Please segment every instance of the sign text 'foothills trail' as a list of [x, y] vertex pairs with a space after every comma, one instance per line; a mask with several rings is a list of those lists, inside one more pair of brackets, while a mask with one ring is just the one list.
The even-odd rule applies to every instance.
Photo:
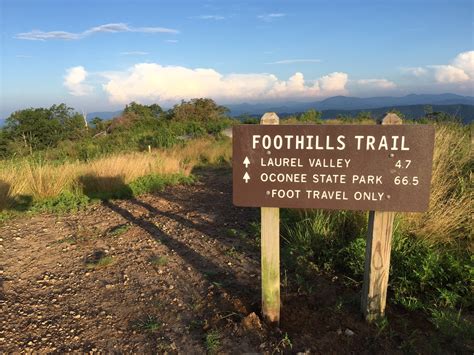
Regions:
[[241, 125], [233, 127], [233, 201], [236, 206], [306, 208], [391, 211], [424, 211], [428, 208], [434, 140], [434, 127], [427, 125], [372, 126], [354, 125]]

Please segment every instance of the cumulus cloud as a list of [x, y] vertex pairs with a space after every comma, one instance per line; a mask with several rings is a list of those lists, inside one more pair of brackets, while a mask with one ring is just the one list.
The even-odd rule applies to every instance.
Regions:
[[469, 80], [470, 78], [463, 69], [457, 67], [452, 65], [435, 65], [429, 67], [434, 69], [434, 76], [436, 81], [440, 83], [459, 83], [464, 82]]
[[93, 90], [93, 87], [85, 83], [84, 82], [88, 74], [83, 66], [77, 66], [68, 69], [63, 82], [64, 86], [68, 89], [70, 94], [74, 96], [83, 96], [91, 94]]
[[56, 39], [57, 40], [77, 40], [99, 33], [114, 33], [127, 32], [150, 33], [163, 33], [178, 34], [179, 30], [161, 27], [133, 27], [123, 23], [111, 23], [93, 27], [82, 32], [76, 32], [78, 33], [63, 31], [49, 31], [33, 30], [29, 32], [19, 33], [14, 38], [26, 40], [34, 40], [43, 41]]
[[348, 74], [341, 72], [335, 72], [324, 76], [318, 80], [319, 85], [322, 92], [333, 93], [345, 93], [345, 87], [348, 81]]
[[378, 89], [392, 89], [396, 88], [396, 84], [393, 82], [386, 79], [362, 79], [356, 81], [356, 84], [363, 87]]
[[179, 66], [163, 66], [157, 63], [139, 63], [123, 72], [110, 72], [101, 74], [107, 81], [102, 85], [111, 102], [123, 104], [133, 101], [175, 102], [196, 97], [209, 97], [222, 102], [269, 100], [283, 98], [312, 98], [346, 93], [345, 87], [348, 81], [347, 73], [335, 72], [313, 81], [306, 81], [302, 73], [296, 73], [287, 80], [280, 80], [275, 75], [266, 73], [234, 74], [222, 74], [213, 69], [205, 68], [190, 68]]
[[466, 51], [468, 52], [463, 52], [461, 53], [454, 59], [452, 64], [456, 67], [463, 70], [471, 79], [474, 79], [474, 51]]
[[460, 84], [474, 81], [474, 51], [468, 51], [458, 54], [449, 64], [429, 65], [422, 67], [402, 67], [402, 71], [413, 75], [417, 77], [425, 76], [438, 83], [443, 84]]

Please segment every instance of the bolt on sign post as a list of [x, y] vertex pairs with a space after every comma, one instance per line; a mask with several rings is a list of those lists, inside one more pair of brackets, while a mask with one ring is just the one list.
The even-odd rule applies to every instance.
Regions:
[[362, 310], [369, 321], [384, 313], [388, 276], [393, 218], [393, 212], [422, 212], [428, 209], [434, 141], [434, 127], [427, 125], [401, 125], [397, 116], [387, 115], [383, 125], [278, 125], [278, 116], [273, 113], [267, 113], [262, 117], [260, 125], [241, 125], [233, 127], [233, 203], [238, 206], [261, 207], [262, 261], [262, 305], [264, 318], [271, 323], [278, 323], [280, 311], [279, 230], [279, 208], [311, 208], [372, 211], [369, 216], [369, 234], [367, 243], [365, 272], [362, 301]]

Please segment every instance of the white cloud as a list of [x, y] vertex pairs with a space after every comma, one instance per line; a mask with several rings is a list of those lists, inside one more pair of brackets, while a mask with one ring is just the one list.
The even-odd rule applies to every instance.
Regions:
[[124, 23], [112, 23], [110, 24], [106, 24], [94, 27], [91, 28], [83, 32], [82, 35], [86, 36], [95, 33], [109, 33], [126, 32], [130, 31], [130, 28]]
[[436, 81], [440, 83], [458, 83], [468, 81], [470, 78], [463, 69], [456, 67], [452, 65], [435, 65], [429, 67], [434, 69], [434, 76]]
[[302, 73], [296, 73], [287, 80], [280, 80], [275, 75], [267, 73], [233, 74], [224, 75], [213, 69], [203, 68], [188, 68], [180, 66], [165, 66], [155, 63], [139, 63], [123, 72], [115, 72], [101, 73], [107, 82], [102, 85], [111, 102], [123, 104], [133, 101], [146, 102], [177, 102], [183, 99], [190, 99], [196, 97], [209, 97], [222, 102], [251, 101], [258, 101], [285, 98], [312, 98], [346, 93], [345, 87], [348, 80], [348, 74], [338, 72], [332, 73], [312, 82], [307, 82]]
[[258, 15], [257, 18], [266, 22], [270, 22], [278, 18], [281, 18], [286, 16], [286, 14], [282, 13], [270, 13], [266, 14]]
[[180, 41], [172, 39], [168, 39], [166, 40], [165, 41], [165, 42], [170, 43], [177, 43]]
[[75, 33], [63, 31], [51, 31], [47, 32], [39, 30], [33, 30], [29, 32], [19, 33], [14, 37], [18, 39], [29, 40], [37, 40], [42, 41], [54, 39], [65, 40], [78, 40], [97, 33], [112, 33], [127, 32], [150, 33], [165, 33], [176, 34], [180, 32], [174, 29], [159, 27], [132, 27], [124, 23], [111, 23], [93, 27], [82, 32]]
[[18, 39], [31, 40], [36, 40], [43, 41], [52, 39], [71, 40], [76, 40], [81, 38], [80, 34], [62, 31], [54, 31], [46, 32], [38, 30], [34, 30], [24, 33], [19, 33], [14, 37]]
[[63, 82], [64, 86], [68, 89], [70, 94], [74, 96], [85, 96], [91, 94], [93, 90], [93, 87], [89, 85], [84, 83], [85, 80], [88, 74], [83, 66], [77, 66], [68, 69]]
[[345, 91], [345, 87], [348, 81], [348, 74], [341, 72], [335, 72], [324, 76], [318, 80], [319, 86], [323, 92], [342, 93], [346, 92]]
[[285, 59], [283, 60], [279, 60], [279, 61], [264, 63], [267, 64], [285, 64], [304, 63], [318, 63], [322, 61], [319, 59]]
[[417, 77], [424, 76], [441, 84], [460, 84], [474, 81], [474, 51], [460, 52], [449, 64], [429, 65], [422, 67], [402, 67], [401, 69], [403, 72], [411, 74]]
[[468, 52], [463, 52], [458, 55], [453, 61], [452, 64], [456, 67], [461, 69], [472, 79], [474, 79], [474, 51], [466, 51]]
[[356, 84], [365, 88], [378, 89], [395, 89], [397, 85], [393, 82], [386, 79], [362, 79], [356, 81]]

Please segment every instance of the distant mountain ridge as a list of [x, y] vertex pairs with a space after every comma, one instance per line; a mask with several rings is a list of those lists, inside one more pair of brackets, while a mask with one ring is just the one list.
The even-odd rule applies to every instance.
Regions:
[[[334, 118], [340, 115], [356, 117], [358, 113], [370, 111], [373, 118], [381, 118], [389, 111], [396, 110], [402, 113], [406, 118], [415, 119], [425, 116], [425, 105], [406, 105], [404, 106], [391, 106], [378, 108], [368, 109], [344, 110], [322, 110], [322, 119]], [[456, 117], [465, 124], [468, 124], [474, 120], [474, 105], [456, 104], [451, 105], [431, 105], [433, 112], [443, 112]], [[286, 116], [282, 113], [282, 117]]]
[[[381, 115], [387, 111], [394, 109], [398, 110], [410, 118], [417, 118], [424, 114], [424, 105], [432, 105], [434, 111], [442, 111], [451, 114], [456, 114], [459, 118], [468, 123], [474, 120], [474, 97], [447, 93], [442, 94], [410, 94], [405, 96], [399, 97], [386, 96], [363, 98], [344, 96], [338, 96], [330, 97], [320, 101], [306, 102], [286, 101], [267, 103], [222, 104], [230, 109], [230, 115], [235, 117], [245, 114], [253, 116], [259, 116], [266, 112], [276, 112], [282, 116], [304, 112], [310, 109], [314, 109], [323, 112], [323, 118], [328, 118], [335, 117], [339, 114], [356, 116], [359, 111], [370, 111], [375, 116]], [[122, 114], [122, 110], [118, 111], [114, 111], [92, 112], [86, 115], [89, 121], [96, 117], [106, 120], [116, 117]], [[0, 127], [5, 122], [0, 119]]]
[[279, 104], [273, 103], [266, 103], [250, 104], [249, 103], [224, 105], [231, 110], [231, 115], [236, 116], [244, 114], [263, 114], [264, 112], [273, 111], [279, 113], [286, 113], [303, 112], [309, 109], [315, 109], [319, 111], [336, 110], [369, 110], [377, 108], [394, 107], [413, 105], [453, 105], [457, 104], [468, 105], [474, 105], [474, 97], [447, 93], [445, 94], [412, 94], [400, 97], [374, 97], [364, 98], [341, 96], [330, 97], [321, 101], [309, 102], [283, 102]]

